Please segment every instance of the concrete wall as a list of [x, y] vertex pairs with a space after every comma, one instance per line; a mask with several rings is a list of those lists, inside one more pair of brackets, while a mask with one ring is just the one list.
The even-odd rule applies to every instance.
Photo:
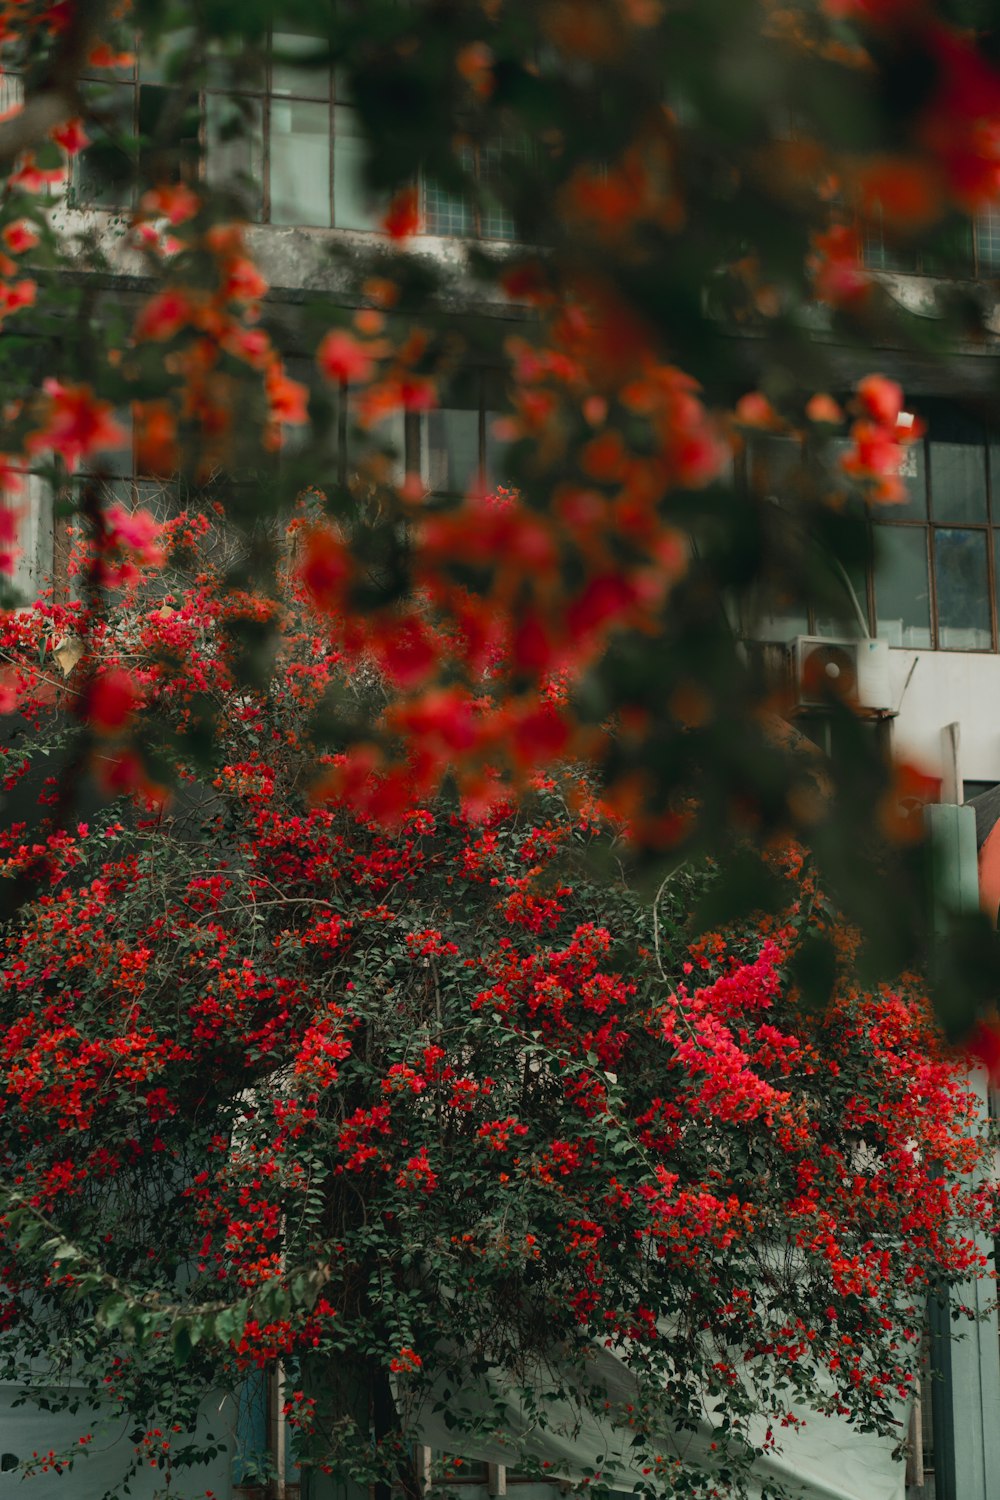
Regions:
[[[957, 757], [958, 781], [1000, 782], [1000, 655], [991, 653], [890, 650], [891, 706], [899, 711], [892, 725], [894, 750], [932, 773], [943, 774], [947, 784], [954, 773], [954, 761]], [[948, 743], [948, 726], [960, 725], [955, 758]], [[944, 794], [954, 801], [953, 789], [948, 783]]]

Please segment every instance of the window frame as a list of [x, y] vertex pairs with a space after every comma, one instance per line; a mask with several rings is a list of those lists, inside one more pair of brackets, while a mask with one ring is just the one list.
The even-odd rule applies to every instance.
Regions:
[[[421, 174], [420, 191], [420, 207], [421, 233], [432, 237], [479, 240], [500, 244], [518, 244], [517, 227], [507, 209], [498, 202], [496, 211], [481, 202], [481, 192], [490, 179], [483, 177], [483, 155], [493, 149], [503, 152], [512, 149], [512, 142], [501, 140], [484, 142], [472, 140], [461, 143], [461, 153], [468, 153], [471, 160], [472, 174], [478, 193], [473, 199], [453, 199], [469, 216], [470, 228], [459, 232], [451, 232], [431, 226], [432, 211], [428, 205], [428, 191], [439, 191], [446, 200], [450, 196]], [[492, 211], [510, 220], [512, 233], [494, 234], [486, 232], [484, 224]], [[526, 153], [531, 150], [526, 141], [523, 146]]]
[[[931, 457], [931, 444], [935, 441], [932, 420], [928, 422], [926, 431], [916, 441], [922, 445], [927, 514], [922, 517], [893, 517], [891, 506], [884, 506], [875, 511], [869, 509], [870, 527], [921, 529], [925, 532], [925, 553], [928, 571], [928, 602], [931, 643], [929, 647], [903, 648], [916, 650], [955, 651], [977, 655], [996, 653], [1000, 648], [998, 637], [997, 572], [997, 539], [1000, 535], [1000, 496], [994, 509], [994, 434], [987, 422], [975, 417], [981, 429], [985, 483], [985, 517], [980, 520], [958, 521], [935, 517], [934, 511], [934, 467]], [[936, 536], [939, 531], [973, 531], [984, 536], [986, 556], [986, 580], [990, 643], [984, 646], [954, 646], [941, 643], [942, 626], [939, 615], [936, 557]], [[874, 566], [868, 569], [869, 621], [877, 629], [877, 585]], [[914, 405], [916, 415], [920, 417], [920, 404], [918, 400]]]
[[[874, 553], [880, 528], [922, 531], [928, 582], [928, 619], [930, 638], [929, 645], [903, 645], [895, 649], [944, 651], [983, 656], [1000, 653], [1000, 430], [974, 412], [974, 420], [980, 429], [985, 481], [983, 519], [957, 520], [934, 515], [934, 464], [931, 457], [931, 444], [936, 440], [932, 415], [918, 440], [923, 457], [923, 481], [927, 508], [922, 516], [898, 516], [891, 505], [869, 506], [867, 519], [873, 554], [866, 571], [864, 591], [858, 590], [857, 597], [871, 636], [878, 636], [877, 560]], [[957, 646], [943, 643], [936, 561], [936, 533], [955, 530], [982, 534], [986, 552], [985, 574], [990, 643], [982, 646]], [[812, 603], [804, 610], [805, 634], [835, 639]], [[750, 443], [745, 447], [736, 476], [738, 484], [750, 491]], [[743, 629], [748, 638], [779, 641], [779, 636], [762, 636], [752, 620]], [[769, 618], [793, 621], [795, 616], [777, 611]], [[797, 449], [800, 459], [806, 453], [806, 440], [798, 440]], [[920, 418], [922, 403], [919, 398], [912, 403], [916, 417]], [[852, 625], [845, 614], [844, 633], [851, 633]], [[928, 404], [941, 398], [923, 398]], [[957, 401], [954, 409], [966, 411]], [[758, 600], [758, 622], [762, 612]]]
[[[338, 111], [352, 108], [349, 98], [339, 98], [337, 71], [332, 63], [316, 69], [302, 68], [297, 70], [305, 81], [301, 87], [276, 89], [275, 69], [284, 65], [275, 61], [273, 40], [279, 33], [272, 30], [261, 48], [256, 78], [236, 85], [213, 82], [211, 74], [190, 95], [192, 106], [197, 106], [199, 158], [193, 181], [204, 183], [211, 179], [211, 147], [210, 116], [212, 99], [230, 102], [246, 100], [256, 108], [259, 116], [254, 126], [261, 163], [259, 204], [251, 204], [250, 223], [323, 230], [353, 228], [337, 224], [337, 141], [345, 132], [337, 127]], [[327, 221], [299, 217], [276, 223], [272, 218], [274, 199], [272, 175], [273, 138], [272, 119], [275, 105], [312, 105], [326, 110], [327, 178], [325, 189], [328, 212]], [[81, 81], [86, 86], [121, 87], [131, 90], [130, 138], [139, 142], [142, 86], [170, 89], [177, 86], [158, 77], [144, 76], [141, 46], [136, 45], [133, 63], [110, 74], [85, 74]], [[78, 185], [71, 170], [68, 186], [70, 204], [75, 207], [111, 213], [120, 212], [134, 206], [137, 184], [133, 179], [113, 202], [100, 201]], [[326, 73], [326, 90], [307, 82], [315, 73]], [[373, 208], [374, 223], [362, 232], [377, 233], [381, 229]], [[318, 35], [313, 39], [319, 47], [324, 39]]]
[[[965, 269], [961, 271], [942, 269], [934, 263], [934, 259], [919, 249], [913, 249], [912, 265], [880, 264], [882, 258], [890, 259], [901, 251], [904, 258], [907, 250], [905, 243], [897, 247], [886, 235], [883, 217], [880, 210], [858, 218], [857, 225], [863, 262], [866, 268], [880, 275], [893, 276], [916, 276], [945, 280], [994, 280], [1000, 278], [1000, 210], [987, 209], [969, 217], [970, 241], [968, 261]], [[991, 259], [985, 248], [991, 239], [995, 239], [998, 247], [996, 257]]]

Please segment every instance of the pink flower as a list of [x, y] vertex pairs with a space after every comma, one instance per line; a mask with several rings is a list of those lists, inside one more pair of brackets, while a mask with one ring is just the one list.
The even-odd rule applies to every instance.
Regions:
[[109, 534], [116, 543], [144, 556], [158, 550], [159, 539], [162, 528], [150, 512], [144, 509], [129, 511], [122, 505], [116, 504], [108, 509], [105, 515], [105, 525]]

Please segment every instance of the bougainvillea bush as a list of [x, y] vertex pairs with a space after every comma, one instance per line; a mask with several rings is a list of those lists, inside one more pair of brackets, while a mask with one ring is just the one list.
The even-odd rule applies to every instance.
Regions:
[[[122, 536], [120, 589], [96, 608], [85, 587], [96, 560], [81, 546], [76, 600], [44, 600], [3, 622], [7, 792], [31, 813], [3, 837], [2, 875], [21, 896], [3, 931], [0, 1122], [4, 1177], [0, 1373], [38, 1381], [50, 1403], [69, 1382], [133, 1421], [136, 1462], [166, 1469], [181, 1493], [195, 1448], [182, 1442], [201, 1398], [281, 1362], [304, 1474], [389, 1479], [415, 1491], [410, 1455], [422, 1405], [446, 1404], [455, 1453], [518, 1429], [510, 1413], [527, 1410], [543, 1439], [549, 1398], [571, 1399], [626, 1437], [640, 1485], [696, 1495], [739, 1484], [748, 1462], [812, 1409], [846, 1414], [866, 1428], [893, 1433], [912, 1384], [928, 1294], [988, 1269], [973, 1234], [994, 1224], [972, 1095], [937, 1040], [916, 984], [863, 992], [850, 984], [852, 948], [798, 852], [775, 850], [770, 861], [786, 892], [781, 911], [735, 930], [696, 936], [687, 919], [712, 872], [682, 868], [653, 896], [630, 888], [623, 840], [577, 772], [529, 776], [516, 803], [485, 770], [481, 795], [421, 802], [373, 773], [346, 786], [336, 751], [318, 751], [315, 726], [360, 704], [393, 734], [392, 664], [335, 624], [317, 603], [316, 552], [307, 509], [290, 526], [281, 591], [269, 599], [233, 590], [231, 544], [203, 518], [176, 517], [158, 535]], [[839, 945], [840, 985], [826, 1013], [804, 1009], [790, 977], [796, 948], [819, 930]], [[239, 670], [249, 626], [274, 628], [279, 649], [251, 688]], [[617, 1353], [633, 1380], [629, 1401], [611, 1400], [594, 1371], [594, 1350]], [[60, 797], [69, 776], [85, 783], [89, 820], [65, 828]], [[711, 1440], [681, 1456], [683, 1430], [712, 1427]], [[489, 673], [465, 713], [490, 713]], [[199, 733], [206, 702], [215, 706], [217, 733]], [[94, 1418], [81, 1414], [80, 1469]], [[614, 1482], [594, 1453], [595, 1483]]]
[[[933, 791], [918, 768], [887, 765], [873, 737], [852, 731], [849, 680], [824, 678], [839, 767], [818, 801], [768, 717], [783, 695], [740, 647], [771, 614], [857, 626], [857, 602], [843, 584], [877, 563], [878, 525], [907, 496], [900, 461], [918, 430], [893, 372], [905, 371], [912, 390], [970, 399], [977, 420], [996, 417], [987, 363], [951, 355], [993, 341], [993, 295], [968, 275], [991, 268], [983, 231], [1000, 189], [1000, 70], [990, 8], [979, 0], [473, 0], [253, 0], [0, 0], [0, 411], [0, 485], [29, 511], [44, 491], [112, 536], [128, 513], [95, 497], [80, 472], [102, 465], [146, 491], [160, 481], [202, 508], [215, 499], [246, 539], [258, 540], [306, 482], [323, 488], [325, 520], [341, 532], [317, 560], [329, 599], [352, 614], [361, 633], [401, 634], [412, 712], [392, 744], [377, 741], [363, 712], [328, 737], [361, 779], [376, 758], [407, 782], [406, 749], [420, 749], [419, 780], [474, 791], [485, 760], [555, 764], [570, 745], [651, 859], [725, 850], [734, 835], [792, 833], [809, 843], [839, 904], [866, 928], [883, 974], [919, 960], [929, 926], [920, 839], [894, 815], [900, 799]], [[560, 714], [505, 738], [491, 715], [447, 714], [447, 733], [424, 736], [455, 689], [455, 660], [420, 631], [420, 599], [429, 579], [464, 589], [467, 623], [513, 636], [510, 707], [520, 725], [553, 668], [575, 673]], [[1000, 957], [983, 921], [950, 945], [938, 1007], [955, 1030], [1000, 987]], [[285, 90], [330, 107], [293, 194], [277, 189], [293, 136], [254, 102]], [[30, 564], [37, 519], [0, 507], [0, 604], [19, 603], [9, 577]], [[494, 479], [518, 486], [527, 504], [519, 527], [485, 527], [478, 501]], [[889, 266], [931, 267], [918, 316]], [[262, 545], [236, 584], [272, 591], [271, 552]], [[736, 911], [751, 884], [720, 859]], [[260, 618], [247, 664], [278, 645]], [[367, 525], [357, 525], [355, 474], [373, 498]], [[337, 159], [335, 186], [320, 163], [327, 146]]]

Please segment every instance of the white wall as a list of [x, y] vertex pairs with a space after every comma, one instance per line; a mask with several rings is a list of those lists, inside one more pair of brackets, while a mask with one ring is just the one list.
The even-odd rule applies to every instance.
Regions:
[[[21, 1388], [9, 1382], [0, 1382], [0, 1460], [32, 1464], [34, 1453], [43, 1458], [53, 1448], [58, 1455], [79, 1454], [71, 1465], [25, 1475], [20, 1468], [0, 1469], [0, 1500], [98, 1500], [107, 1494], [124, 1495], [124, 1478], [135, 1451], [129, 1435], [134, 1423], [127, 1417], [100, 1417], [86, 1408], [84, 1391], [80, 1392], [83, 1409], [76, 1414], [44, 1411], [29, 1400], [20, 1406]], [[128, 1500], [202, 1500], [207, 1492], [222, 1500], [232, 1495], [233, 1407], [229, 1398], [217, 1395], [204, 1401], [197, 1436], [203, 1440], [208, 1432], [224, 1445], [221, 1454], [206, 1464], [177, 1468], [171, 1476], [147, 1462], [131, 1480]], [[176, 1451], [190, 1441], [190, 1434], [163, 1433]], [[93, 1442], [81, 1447], [79, 1437], [90, 1429]]]
[[960, 723], [959, 755], [959, 780], [1000, 781], [1000, 654], [893, 649], [889, 652], [892, 706], [900, 711], [893, 722], [893, 750], [936, 775], [948, 770], [941, 732], [952, 722]]

